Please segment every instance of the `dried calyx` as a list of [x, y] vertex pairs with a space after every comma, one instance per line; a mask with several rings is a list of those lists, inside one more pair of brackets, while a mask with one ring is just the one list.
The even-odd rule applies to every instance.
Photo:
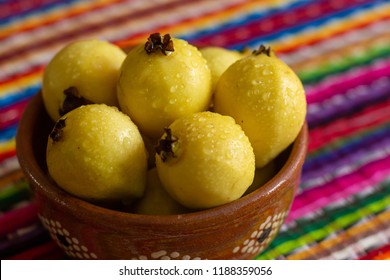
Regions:
[[266, 54], [267, 56], [271, 56], [271, 47], [267, 47], [263, 45], [259, 45], [261, 46], [256, 50], [255, 50], [251, 53], [255, 55]]
[[66, 123], [66, 118], [62, 119], [59, 119], [56, 123], [52, 131], [49, 136], [53, 141], [53, 142], [57, 142], [61, 140], [63, 132], [64, 127], [65, 129]]
[[164, 128], [165, 132], [165, 137], [159, 140], [158, 144], [155, 148], [156, 152], [160, 157], [163, 162], [164, 162], [171, 158], [175, 158], [176, 157], [175, 152], [177, 145], [176, 145], [178, 140], [174, 135], [173, 137], [172, 132], [170, 128]]
[[67, 113], [78, 107], [79, 107], [83, 105], [91, 104], [92, 102], [82, 97], [76, 87], [72, 86], [64, 90], [65, 98], [65, 99], [62, 105], [62, 108], [59, 109], [59, 113], [61, 117], [62, 116]]
[[166, 34], [162, 37], [160, 33], [154, 33], [149, 36], [148, 40], [145, 44], [144, 50], [148, 53], [146, 54], [150, 54], [158, 51], [159, 50], [165, 55], [169, 55], [170, 53], [174, 51], [173, 41], [172, 40], [170, 35]]

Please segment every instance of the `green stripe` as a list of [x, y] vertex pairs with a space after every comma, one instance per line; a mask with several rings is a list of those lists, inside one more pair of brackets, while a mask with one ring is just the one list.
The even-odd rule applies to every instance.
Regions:
[[280, 233], [265, 251], [255, 259], [274, 259], [281, 255], [286, 255], [301, 247], [304, 247], [321, 240], [339, 231], [344, 230], [353, 225], [357, 222], [368, 216], [377, 214], [389, 208], [390, 204], [390, 181], [380, 183], [375, 192], [363, 197], [358, 195], [356, 196], [351, 196], [351, 201], [348, 205], [344, 205], [336, 207], [330, 207], [324, 208], [322, 212], [319, 216], [308, 219], [303, 218], [297, 220], [293, 227]]
[[323, 156], [325, 154], [334, 153], [335, 149], [339, 149], [350, 144], [363, 141], [365, 137], [369, 137], [375, 133], [380, 133], [386, 130], [390, 129], [390, 121], [387, 122], [370, 128], [368, 128], [363, 130], [359, 132], [353, 134], [349, 136], [334, 140], [328, 143], [327, 145], [313, 151], [308, 154], [305, 160], [306, 161], [312, 160], [314, 158]]
[[24, 180], [19, 180], [21, 181], [14, 182], [11, 184], [0, 189], [0, 211], [5, 211], [9, 209], [12, 205], [23, 200], [29, 199], [30, 197], [29, 187], [28, 183]]
[[314, 83], [322, 79], [331, 74], [334, 74], [346, 71], [350, 68], [365, 65], [370, 63], [374, 60], [379, 58], [388, 56], [390, 53], [390, 44], [381, 44], [378, 46], [373, 46], [367, 49], [363, 52], [359, 52], [359, 55], [354, 54], [344, 57], [339, 61], [335, 61], [327, 62], [313, 69], [297, 72], [297, 74], [300, 78], [303, 84], [307, 84]]

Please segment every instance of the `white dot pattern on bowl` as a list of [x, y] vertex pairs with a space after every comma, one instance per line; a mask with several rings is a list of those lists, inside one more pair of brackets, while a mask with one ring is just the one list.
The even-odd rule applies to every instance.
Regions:
[[176, 251], [172, 252], [168, 252], [164, 250], [159, 250], [161, 251], [156, 251], [151, 253], [150, 256], [140, 255], [139, 255], [136, 257], [132, 258], [132, 260], [149, 260], [147, 259], [156, 260], [201, 260], [201, 258], [199, 257], [192, 257], [188, 255], [182, 255], [178, 252]]
[[261, 252], [270, 242], [283, 222], [287, 214], [286, 212], [282, 212], [272, 216], [268, 216], [266, 220], [256, 229], [250, 234], [249, 238], [245, 239], [242, 244], [233, 248], [232, 253], [234, 254], [241, 253], [239, 254], [248, 253], [253, 253], [257, 254]]
[[84, 259], [98, 259], [97, 255], [89, 250], [86, 246], [80, 244], [79, 240], [75, 237], [70, 235], [70, 231], [64, 228], [59, 221], [57, 221], [43, 217], [42, 215], [38, 215], [43, 225], [49, 232], [51, 236], [57, 243], [65, 252], [69, 256], [73, 258]]
[[[43, 217], [42, 215], [38, 215], [43, 225], [49, 232], [51, 236], [57, 243], [66, 253], [70, 257], [81, 259], [98, 259], [97, 255], [89, 250], [86, 246], [80, 244], [79, 240], [75, 237], [70, 235], [70, 231], [64, 228], [59, 221], [57, 221]], [[168, 252], [164, 250], [160, 250], [151, 253], [150, 256], [143, 255], [139, 255], [131, 259], [136, 260], [154, 260], [152, 259], [159, 260], [201, 260], [201, 257], [192, 257], [188, 255], [183, 255], [176, 251], [172, 252]]]
[[[272, 216], [268, 216], [266, 220], [255, 230], [250, 235], [241, 245], [235, 247], [232, 251], [234, 254], [239, 253], [260, 253], [271, 240], [280, 226], [282, 224], [287, 213], [283, 212]], [[79, 244], [79, 240], [71, 235], [68, 229], [63, 228], [60, 222], [46, 218], [41, 215], [38, 215], [44, 226], [49, 232], [51, 236], [64, 251], [71, 257], [81, 259], [98, 259], [95, 253], [89, 251], [87, 247]], [[131, 258], [134, 260], [146, 260], [150, 259], [171, 260], [201, 260], [201, 257], [192, 257], [188, 255], [183, 255], [176, 251], [172, 252], [168, 252], [164, 250], [160, 250], [151, 253], [150, 256], [141, 255]]]

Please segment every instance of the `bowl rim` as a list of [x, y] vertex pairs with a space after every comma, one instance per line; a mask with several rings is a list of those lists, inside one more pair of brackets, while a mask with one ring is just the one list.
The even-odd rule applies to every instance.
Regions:
[[[228, 223], [233, 219], [241, 219], [245, 216], [246, 211], [240, 211], [243, 210], [260, 199], [281, 188], [283, 184], [299, 166], [303, 164], [306, 154], [308, 139], [308, 126], [306, 120], [304, 123], [298, 135], [292, 145], [291, 151], [285, 163], [275, 176], [262, 186], [254, 191], [236, 200], [226, 204], [212, 208], [188, 213], [172, 215], [151, 215], [123, 212], [102, 207], [80, 199], [68, 193], [56, 186], [52, 181], [48, 179], [46, 173], [40, 167], [32, 149], [32, 128], [37, 121], [39, 113], [44, 107], [41, 92], [39, 92], [32, 97], [24, 111], [18, 126], [16, 137], [16, 153], [20, 165], [32, 188], [60, 204], [64, 212], [76, 217], [80, 220], [90, 224], [94, 224], [99, 227], [103, 226], [119, 231], [116, 224], [145, 226], [143, 227], [184, 226], [187, 224], [197, 224], [202, 223], [202, 230], [212, 226], [216, 223], [221, 223], [220, 217], [224, 217], [222, 223]], [[90, 219], [89, 212], [99, 216], [99, 223]], [[203, 221], [208, 220], [208, 225], [204, 227]], [[242, 214], [238, 216], [235, 214], [238, 210]]]

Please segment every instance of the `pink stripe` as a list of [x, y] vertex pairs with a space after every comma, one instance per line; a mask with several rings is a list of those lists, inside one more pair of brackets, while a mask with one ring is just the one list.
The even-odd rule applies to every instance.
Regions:
[[386, 101], [367, 108], [360, 112], [347, 118], [339, 119], [321, 127], [314, 128], [309, 131], [309, 138], [308, 151], [309, 153], [319, 149], [337, 139], [358, 133], [364, 129], [385, 123], [387, 123], [390, 119], [390, 100], [386, 100]]
[[34, 204], [31, 203], [26, 206], [18, 208], [14, 210], [6, 212], [4, 215], [0, 216], [0, 237], [5, 235], [13, 232], [22, 227], [32, 223], [37, 220], [37, 210]]
[[0, 130], [5, 128], [18, 122], [29, 100], [28, 99], [11, 105], [4, 108], [0, 108]]
[[288, 222], [301, 218], [310, 213], [315, 212], [322, 208], [344, 200], [352, 195], [354, 195], [366, 189], [371, 188], [386, 179], [390, 174], [390, 157], [385, 157], [387, 158], [372, 162], [364, 166], [353, 173], [337, 178], [323, 185], [306, 191], [297, 195], [294, 201], [289, 215], [286, 220]]
[[25, 250], [22, 252], [18, 254], [12, 256], [6, 259], [13, 260], [56, 260], [61, 259], [59, 260], [66, 258], [65, 254], [62, 251], [54, 241], [51, 240], [43, 244], [38, 245], [30, 249]]
[[[361, 0], [360, 1], [354, 0], [336, 0], [332, 1], [327, 1], [319, 2], [315, 1], [306, 5], [289, 10], [288, 13], [277, 13], [268, 17], [260, 18], [252, 22], [250, 22], [245, 26], [246, 32], [244, 37], [240, 31], [244, 26], [237, 27], [237, 26], [225, 29], [218, 33], [218, 41], [216, 41], [215, 34], [210, 34], [191, 41], [196, 45], [201, 46], [208, 46], [213, 45], [226, 46], [239, 44], [243, 44], [248, 40], [252, 38], [257, 38], [274, 33], [275, 31], [290, 28], [298, 23], [301, 24], [309, 23], [312, 19], [321, 15], [322, 16], [330, 15], [347, 7], [351, 8], [355, 5], [359, 5], [369, 1]], [[290, 16], [294, 16], [295, 20], [291, 22], [284, 20], [287, 14]], [[331, 4], [337, 1], [339, 5], [333, 5]]]
[[38, 0], [30, 1], [32, 0], [26, 1], [27, 0], [21, 1], [13, 0], [8, 2], [0, 4], [0, 19], [16, 15], [20, 15], [22, 13], [31, 11], [40, 8], [40, 7], [50, 3], [57, 2], [59, 1], [49, 0]]
[[372, 83], [372, 81], [376, 80], [382, 77], [390, 77], [390, 59], [386, 59], [378, 63], [375, 63], [370, 65], [355, 69], [344, 74], [332, 77], [320, 83], [313, 87], [306, 90], [308, 103], [319, 103], [337, 94], [343, 93], [360, 85], [366, 85]]

